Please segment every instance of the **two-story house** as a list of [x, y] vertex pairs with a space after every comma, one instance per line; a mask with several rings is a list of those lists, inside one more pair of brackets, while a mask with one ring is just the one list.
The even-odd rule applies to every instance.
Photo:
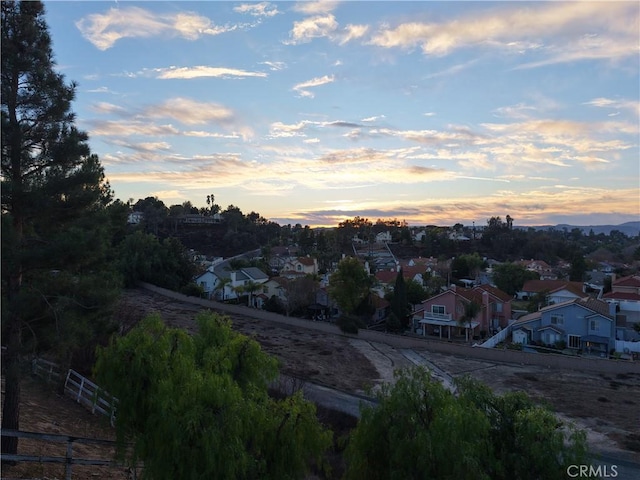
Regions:
[[482, 294], [471, 290], [457, 287], [453, 285], [449, 289], [422, 302], [422, 306], [413, 313], [413, 331], [424, 336], [429, 335], [435, 335], [442, 339], [450, 340], [455, 337], [464, 335], [466, 339], [475, 335], [481, 322], [482, 316], [482, 311], [470, 322], [461, 325], [459, 321], [465, 314], [465, 304], [474, 301], [482, 306]]
[[586, 354], [608, 357], [609, 352], [615, 348], [616, 316], [615, 308], [602, 301], [588, 297], [574, 299], [545, 307], [536, 312], [526, 315], [515, 322], [512, 328], [514, 342], [527, 344], [536, 342], [549, 346], [561, 346]]
[[[249, 267], [238, 270], [230, 270], [227, 262], [223, 262], [218, 264], [210, 266], [204, 273], [195, 278], [194, 282], [202, 287], [207, 298], [213, 298], [224, 301], [237, 299], [243, 294], [242, 289], [261, 284], [267, 282], [269, 278], [266, 274], [256, 267]], [[257, 287], [254, 292], [248, 292], [250, 296], [259, 292]]]
[[285, 260], [281, 270], [280, 275], [289, 278], [293, 278], [306, 275], [318, 275], [318, 263], [317, 259], [309, 256], [305, 256], [303, 257], [291, 257]]
[[524, 284], [522, 288], [517, 294], [517, 298], [523, 300], [529, 299], [535, 295], [544, 293], [546, 295], [545, 304], [557, 303], [561, 303], [566, 301], [584, 297], [584, 284], [581, 282], [576, 282], [560, 280], [527, 280]]

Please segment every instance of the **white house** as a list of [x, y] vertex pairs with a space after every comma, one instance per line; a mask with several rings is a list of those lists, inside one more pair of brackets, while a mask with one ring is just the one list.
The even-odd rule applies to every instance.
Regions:
[[[207, 297], [222, 301], [238, 299], [242, 294], [242, 287], [246, 287], [250, 285], [259, 285], [267, 282], [269, 278], [266, 274], [256, 267], [249, 267], [238, 270], [228, 270], [228, 262], [211, 266], [202, 274], [195, 279], [195, 282], [202, 287]], [[250, 294], [260, 293], [260, 289], [256, 289]]]

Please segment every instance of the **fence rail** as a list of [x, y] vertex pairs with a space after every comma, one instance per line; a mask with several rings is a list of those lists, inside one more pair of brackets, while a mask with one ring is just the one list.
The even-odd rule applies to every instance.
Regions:
[[[73, 447], [74, 443], [81, 444], [89, 444], [110, 446], [115, 448], [116, 442], [111, 440], [95, 439], [57, 434], [51, 434], [23, 431], [8, 429], [2, 429], [0, 432], [1, 436], [33, 439], [45, 442], [63, 443], [67, 443], [66, 456], [50, 456], [19, 454], [2, 454], [3, 460], [10, 461], [44, 463], [65, 464], [65, 480], [71, 480], [72, 476], [72, 465], [86, 465], [116, 467], [120, 467], [125, 466], [121, 463], [113, 460], [77, 458], [73, 458]], [[135, 479], [137, 475], [136, 468], [130, 469], [131, 477]]]
[[[65, 394], [87, 408], [93, 413], [99, 413], [108, 417], [112, 426], [115, 424], [115, 416], [118, 400], [100, 387], [74, 370], [69, 369], [65, 378], [64, 389]], [[60, 368], [57, 364], [41, 358], [37, 358], [32, 361], [32, 370], [34, 374], [42, 378], [50, 383], [59, 382], [61, 378]]]

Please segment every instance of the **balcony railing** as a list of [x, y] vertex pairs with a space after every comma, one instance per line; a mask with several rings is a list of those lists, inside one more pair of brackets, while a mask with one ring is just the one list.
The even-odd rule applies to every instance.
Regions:
[[452, 319], [452, 315], [450, 314], [444, 314], [436, 313], [425, 311], [424, 314], [424, 319], [438, 320], [445, 321], [451, 321]]

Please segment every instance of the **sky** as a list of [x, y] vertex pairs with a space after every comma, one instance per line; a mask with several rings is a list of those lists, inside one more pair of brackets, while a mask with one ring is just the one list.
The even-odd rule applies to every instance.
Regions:
[[156, 196], [168, 206], [189, 201], [202, 208], [211, 193], [223, 210], [231, 204], [281, 224], [332, 226], [352, 217], [405, 220], [411, 225], [486, 224], [488, 217], [511, 215], [515, 225], [614, 224], [640, 220], [640, 2], [433, 2], [429, 1], [215, 2], [158, 1], [152, 2], [44, 1], [57, 69], [77, 85], [74, 109], [77, 126], [89, 134], [91, 151], [98, 155], [116, 197], [124, 201]]

